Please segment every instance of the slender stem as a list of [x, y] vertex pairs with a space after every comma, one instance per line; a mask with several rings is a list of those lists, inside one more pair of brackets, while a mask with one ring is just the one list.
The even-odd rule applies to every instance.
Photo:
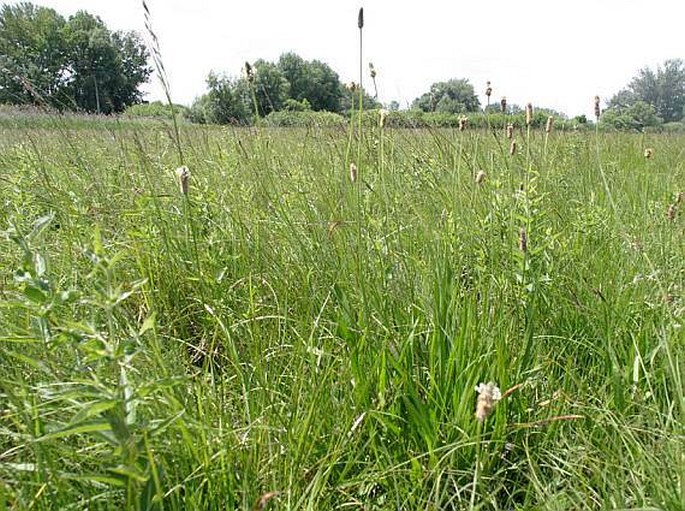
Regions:
[[476, 447], [477, 451], [473, 478], [472, 485], [471, 499], [470, 500], [469, 511], [473, 511], [475, 508], [475, 499], [476, 495], [479, 472], [481, 452], [481, 440], [482, 424], [483, 423], [479, 422], [477, 427], [476, 440]]

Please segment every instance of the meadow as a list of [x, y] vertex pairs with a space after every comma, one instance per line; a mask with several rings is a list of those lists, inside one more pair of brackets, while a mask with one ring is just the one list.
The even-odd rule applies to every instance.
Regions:
[[[685, 406], [683, 376], [685, 301], [685, 136], [517, 128], [515, 154], [503, 129], [393, 129], [369, 122], [365, 127], [288, 129], [207, 127], [147, 122], [45, 118], [15, 122], [9, 116], [0, 122], [0, 509], [366, 509], [480, 509], [484, 510], [683, 509], [685, 501]], [[500, 391], [478, 387], [492, 381]]]

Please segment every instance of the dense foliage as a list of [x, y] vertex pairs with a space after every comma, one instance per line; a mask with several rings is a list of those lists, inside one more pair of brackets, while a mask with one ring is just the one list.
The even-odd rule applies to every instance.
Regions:
[[426, 112], [436, 112], [457, 114], [462, 113], [474, 112], [480, 110], [480, 103], [473, 87], [467, 79], [452, 79], [445, 82], [439, 82], [432, 84], [429, 91], [415, 100], [412, 107]]
[[669, 59], [655, 70], [646, 67], [638, 71], [637, 75], [633, 78], [626, 88], [620, 91], [609, 100], [607, 109], [602, 116], [601, 121], [619, 129], [640, 130], [646, 127], [653, 127], [665, 123], [685, 121], [685, 62], [680, 59]]
[[21, 104], [37, 104], [62, 109], [74, 109], [100, 113], [122, 112], [127, 105], [139, 103], [143, 97], [138, 86], [148, 80], [151, 70], [147, 63], [148, 51], [136, 34], [131, 32], [111, 32], [99, 18], [84, 11], [78, 12], [66, 20], [54, 10], [27, 3], [3, 5], [0, 11], [0, 103]]
[[174, 104], [172, 108], [169, 104], [158, 101], [147, 103], [141, 103], [129, 106], [124, 111], [123, 116], [129, 118], [154, 118], [171, 120], [175, 114], [178, 120], [186, 119], [189, 115], [189, 108], [183, 105]]
[[[318, 60], [307, 61], [295, 53], [290, 52], [281, 55], [277, 63], [268, 62], [261, 59], [252, 64], [245, 64], [250, 73], [238, 78], [224, 74], [210, 73], [207, 80], [208, 92], [196, 99], [191, 109], [191, 119], [195, 122], [221, 124], [248, 124], [273, 112], [288, 111], [303, 111], [345, 113], [359, 105], [359, 90], [344, 86], [340, 80], [338, 74], [326, 64]], [[381, 104], [364, 91], [362, 95], [364, 108], [378, 108]]]

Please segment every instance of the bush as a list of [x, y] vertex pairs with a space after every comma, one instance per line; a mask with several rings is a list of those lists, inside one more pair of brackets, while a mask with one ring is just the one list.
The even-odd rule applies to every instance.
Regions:
[[263, 124], [272, 127], [345, 127], [348, 122], [346, 118], [337, 113], [322, 111], [280, 111], [276, 112], [272, 112], [263, 119]]
[[662, 126], [663, 131], [667, 133], [685, 133], [685, 122], [670, 122], [668, 123], [664, 123]]
[[[127, 107], [123, 113], [123, 116], [129, 118], [153, 118], [172, 119], [172, 109], [169, 105], [160, 101], [153, 101], [155, 102], [138, 104]], [[173, 107], [173, 111], [176, 113], [177, 119], [182, 118], [187, 118], [189, 113], [188, 107], [182, 105], [174, 104]]]
[[[416, 109], [404, 111], [392, 111], [387, 113], [385, 126], [391, 128], [446, 128], [457, 129], [462, 115], [443, 112], [426, 112]], [[499, 129], [504, 130], [508, 124], [512, 124], [515, 128], [525, 127], [525, 114], [484, 113], [477, 112], [469, 114], [463, 114], [467, 119], [467, 129]], [[554, 130], [584, 129], [588, 126], [575, 121], [554, 116]], [[363, 124], [367, 127], [378, 126], [379, 118], [379, 110], [370, 110], [364, 112]], [[545, 128], [548, 116], [546, 111], [542, 110], [534, 114], [531, 126], [535, 129]], [[353, 119], [356, 124], [356, 114], [353, 113]]]
[[660, 126], [663, 121], [657, 115], [653, 106], [642, 101], [638, 101], [630, 107], [624, 108], [611, 108], [606, 110], [602, 115], [600, 120], [601, 124], [620, 131], [643, 131], [647, 128], [652, 128]]

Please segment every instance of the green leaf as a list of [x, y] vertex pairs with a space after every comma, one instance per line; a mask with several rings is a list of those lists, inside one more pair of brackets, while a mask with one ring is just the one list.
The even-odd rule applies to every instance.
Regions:
[[81, 423], [86, 420], [99, 415], [113, 408], [119, 404], [119, 401], [115, 400], [105, 400], [107, 401], [97, 402], [92, 404], [88, 403], [85, 408], [78, 413], [71, 422], [77, 423]]
[[145, 320], [143, 324], [139, 330], [138, 335], [141, 336], [145, 334], [148, 330], [153, 329], [156, 325], [156, 312], [152, 312]]
[[39, 438], [39, 441], [47, 441], [85, 433], [94, 433], [111, 432], [111, 428], [109, 422], [105, 420], [98, 420], [98, 421], [69, 425], [64, 428], [49, 433]]
[[47, 295], [41, 290], [31, 285], [27, 285], [24, 290], [24, 295], [31, 301], [38, 304], [44, 304], [47, 300]]
[[36, 220], [33, 225], [32, 230], [27, 237], [28, 241], [33, 241], [39, 237], [40, 235], [51, 222], [54, 218], [55, 214], [54, 212], [50, 212], [50, 213]]

